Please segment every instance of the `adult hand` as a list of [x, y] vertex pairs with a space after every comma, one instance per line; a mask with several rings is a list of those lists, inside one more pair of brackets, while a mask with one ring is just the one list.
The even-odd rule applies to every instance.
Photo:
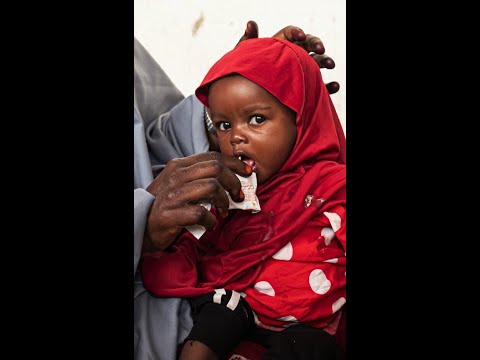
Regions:
[[[273, 37], [292, 42], [303, 48], [310, 53], [312, 57], [321, 68], [333, 69], [335, 66], [335, 62], [329, 56], [325, 55], [325, 49], [323, 43], [320, 38], [310, 34], [306, 34], [303, 30], [298, 27], [290, 25], [282, 29], [273, 35]], [[248, 21], [244, 35], [240, 39], [238, 43], [244, 40], [255, 38], [258, 38], [258, 26], [255, 21]], [[330, 82], [325, 85], [331, 95], [339, 91], [340, 86], [338, 82]]]
[[229, 199], [224, 191], [228, 191], [234, 202], [243, 201], [244, 197], [240, 182], [234, 173], [244, 176], [249, 176], [252, 172], [251, 167], [236, 158], [215, 152], [209, 152], [171, 160], [149, 186], [145, 189], [156, 197], [148, 215], [144, 243], [144, 251], [157, 251], [166, 249], [176, 238], [185, 226], [197, 224], [202, 225], [208, 229], [213, 228], [216, 222], [215, 216], [199, 204], [204, 203], [210, 203], [216, 208], [219, 215], [224, 216], [228, 214]]

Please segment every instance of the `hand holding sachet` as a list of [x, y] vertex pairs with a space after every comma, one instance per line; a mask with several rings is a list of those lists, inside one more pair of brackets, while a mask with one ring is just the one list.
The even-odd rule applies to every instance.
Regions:
[[[253, 214], [261, 210], [258, 198], [256, 195], [257, 181], [256, 173], [252, 173], [252, 175], [248, 177], [243, 177], [236, 174], [239, 179], [241, 183], [242, 190], [245, 196], [244, 201], [242, 202], [234, 202], [231, 198], [227, 191], [227, 195], [229, 199], [229, 209], [238, 209], [252, 211]], [[201, 237], [206, 230], [203, 226], [197, 224], [197, 225], [188, 226], [185, 228], [189, 231], [198, 239]], [[210, 203], [205, 203], [200, 205], [204, 206], [208, 210], [210, 210], [212, 206]]]

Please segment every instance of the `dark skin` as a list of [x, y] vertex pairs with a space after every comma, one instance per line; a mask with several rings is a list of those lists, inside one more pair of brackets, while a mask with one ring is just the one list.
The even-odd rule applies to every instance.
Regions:
[[[228, 191], [233, 200], [237, 202], [243, 201], [244, 197], [239, 180], [235, 175], [250, 176], [253, 170], [246, 164], [236, 158], [219, 153], [216, 137], [208, 133], [211, 152], [198, 154], [183, 158], [171, 160], [146, 190], [156, 197], [148, 215], [144, 239], [143, 250], [151, 252], [165, 250], [173, 243], [185, 226], [197, 224], [201, 225], [208, 229], [212, 229], [216, 221], [215, 216], [204, 208], [200, 203], [212, 203], [222, 217], [227, 215], [229, 201], [224, 191]], [[287, 26], [276, 33], [273, 37], [283, 39], [294, 43], [300, 46], [310, 53], [320, 68], [332, 69], [335, 65], [332, 59], [324, 54], [325, 50], [323, 44], [319, 38], [309, 34], [305, 34], [301, 29], [295, 26]], [[253, 21], [248, 21], [244, 34], [238, 42], [258, 37], [258, 25]], [[327, 84], [328, 93], [333, 94], [340, 88], [337, 82]]]

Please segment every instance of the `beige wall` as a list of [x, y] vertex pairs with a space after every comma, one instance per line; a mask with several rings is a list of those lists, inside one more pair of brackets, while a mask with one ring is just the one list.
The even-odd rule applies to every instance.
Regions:
[[173, 1], [161, 0], [134, 0], [134, 35], [147, 49], [162, 67], [181, 91], [186, 95], [190, 95], [199, 84], [211, 65], [234, 46], [243, 33], [248, 20], [255, 20], [259, 26], [260, 37], [270, 36], [287, 25], [297, 25], [306, 32], [320, 37], [325, 43], [326, 53], [336, 61], [336, 68], [332, 70], [322, 70], [322, 74], [326, 82], [334, 80], [340, 83], [341, 89], [332, 98], [346, 134], [345, 98], [346, 87], [346, 0], [306, 0], [302, 1], [282, 0], [177, 0]]

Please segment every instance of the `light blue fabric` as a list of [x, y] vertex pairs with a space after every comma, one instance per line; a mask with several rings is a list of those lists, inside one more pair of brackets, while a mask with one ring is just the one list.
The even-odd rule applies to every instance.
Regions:
[[176, 346], [182, 342], [191, 330], [192, 322], [188, 300], [154, 297], [144, 289], [137, 267], [141, 251], [147, 215], [155, 197], [144, 189], [153, 181], [153, 172], [163, 168], [170, 159], [208, 151], [208, 141], [204, 126], [203, 115], [203, 106], [193, 95], [185, 99], [168, 77], [140, 43], [135, 38], [134, 43], [134, 216], [134, 360], [176, 360]]

